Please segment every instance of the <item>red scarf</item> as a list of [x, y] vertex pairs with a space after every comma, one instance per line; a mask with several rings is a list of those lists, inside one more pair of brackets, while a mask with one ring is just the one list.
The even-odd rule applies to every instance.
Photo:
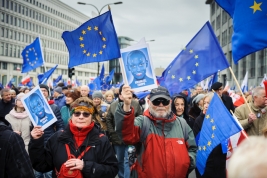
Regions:
[[94, 126], [94, 122], [90, 122], [92, 123], [90, 125], [85, 127], [81, 129], [77, 128], [78, 127], [74, 125], [70, 119], [69, 126], [70, 124], [70, 130], [73, 134], [74, 135], [74, 139], [76, 143], [76, 144], [79, 148], [80, 146], [84, 141], [86, 138], [86, 137], [91, 130], [92, 130]]

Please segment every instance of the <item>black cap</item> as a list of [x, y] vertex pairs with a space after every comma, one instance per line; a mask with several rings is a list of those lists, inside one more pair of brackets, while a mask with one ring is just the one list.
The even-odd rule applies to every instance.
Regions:
[[213, 84], [212, 85], [210, 90], [219, 90], [220, 87], [222, 87], [222, 83], [218, 82], [216, 82]]
[[48, 86], [44, 84], [40, 84], [39, 87], [41, 88], [45, 88], [47, 91], [49, 95], [49, 90]]
[[168, 100], [172, 100], [171, 99], [170, 95], [167, 89], [161, 86], [158, 86], [158, 88], [152, 89], [150, 93], [150, 101], [152, 101], [158, 98], [164, 98]]

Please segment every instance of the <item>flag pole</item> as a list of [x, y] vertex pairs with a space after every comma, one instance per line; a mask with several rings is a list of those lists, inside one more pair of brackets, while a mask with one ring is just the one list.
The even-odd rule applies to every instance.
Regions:
[[249, 109], [250, 113], [253, 113], [250, 107], [249, 106], [247, 101], [243, 93], [239, 84], [233, 71], [231, 67], [229, 67], [229, 69], [234, 79], [234, 81], [235, 81], [237, 86], [240, 91], [243, 98], [248, 109]]

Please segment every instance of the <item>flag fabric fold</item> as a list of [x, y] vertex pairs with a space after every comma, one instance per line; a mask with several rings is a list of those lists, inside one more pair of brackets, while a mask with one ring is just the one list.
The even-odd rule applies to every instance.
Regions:
[[233, 60], [237, 64], [238, 61], [247, 55], [267, 47], [267, 37], [266, 33], [267, 29], [267, 20], [266, 16], [267, 12], [267, 1], [251, 0], [215, 0], [218, 4], [220, 6], [232, 17], [233, 21], [232, 49]]
[[248, 70], [245, 75], [244, 79], [241, 85], [242, 92], [245, 93], [243, 92], [248, 92]]
[[41, 46], [40, 39], [38, 36], [34, 41], [34, 42], [29, 45], [25, 47], [21, 54], [23, 59], [22, 69], [21, 73], [25, 73], [35, 69], [36, 68], [42, 66], [44, 63], [43, 55]]
[[11, 88], [13, 84], [15, 81], [15, 79], [13, 77], [8, 83], [6, 86], [9, 88]]
[[101, 89], [101, 85], [100, 84], [101, 82], [99, 77], [96, 77], [90, 84], [88, 84], [89, 89], [90, 87], [90, 95], [92, 95], [94, 91], [102, 90]]
[[29, 75], [28, 75], [21, 80], [21, 84], [24, 85], [28, 83], [29, 81], [30, 83], [30, 79], [31, 80]]
[[178, 93], [195, 85], [218, 71], [223, 70], [229, 67], [229, 64], [220, 46], [209, 22], [207, 22], [185, 47], [183, 51], [179, 53], [177, 57], [173, 60], [163, 73], [163, 79], [161, 79], [160, 85], [165, 86], [169, 91], [171, 95]]
[[224, 142], [233, 135], [242, 130], [239, 123], [236, 121], [226, 108], [219, 97], [215, 93], [210, 103], [204, 119], [198, 142], [198, 150], [196, 158], [196, 164], [197, 168], [201, 175], [203, 175], [205, 170], [207, 160], [210, 154], [215, 147], [220, 144]]
[[115, 59], [121, 57], [120, 51], [120, 47], [118, 41], [117, 35], [113, 23], [112, 16], [110, 11], [109, 11], [99, 16], [94, 18], [93, 18], [84, 23], [79, 27], [71, 32], [67, 31], [63, 32], [62, 37], [68, 49], [69, 53], [69, 62], [68, 66], [69, 68], [86, 63], [99, 62]]
[[37, 78], [38, 78], [39, 84], [43, 84], [46, 83], [48, 79], [53, 73], [56, 69], [58, 65], [56, 65], [56, 66], [52, 68], [43, 74], [39, 74]]

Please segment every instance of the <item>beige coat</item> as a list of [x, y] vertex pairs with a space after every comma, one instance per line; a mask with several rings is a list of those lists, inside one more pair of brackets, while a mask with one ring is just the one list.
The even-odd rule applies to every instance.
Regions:
[[28, 146], [30, 139], [30, 133], [31, 121], [29, 117], [22, 118], [20, 119], [16, 118], [10, 114], [9, 114], [5, 116], [5, 118], [11, 125], [13, 130], [15, 131], [19, 131], [21, 132], [21, 136], [24, 141], [26, 151], [28, 152]]
[[263, 114], [260, 108], [256, 108], [253, 104], [254, 103], [250, 103], [248, 104], [252, 111], [253, 112], [254, 112], [257, 118], [258, 119], [249, 124], [248, 121], [248, 116], [250, 112], [246, 105], [247, 104], [244, 104], [235, 109], [235, 115], [239, 121], [240, 123], [246, 131], [249, 136], [254, 135], [263, 135], [262, 130], [265, 126], [267, 122], [267, 107], [263, 108], [265, 109], [265, 113]]

